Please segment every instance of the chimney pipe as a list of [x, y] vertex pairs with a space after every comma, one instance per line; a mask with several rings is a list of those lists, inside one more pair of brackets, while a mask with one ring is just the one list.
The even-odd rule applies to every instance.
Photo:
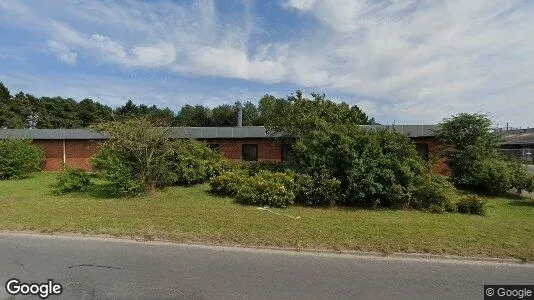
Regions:
[[236, 102], [237, 120], [237, 127], [242, 127], [243, 112], [243, 108], [240, 102]]

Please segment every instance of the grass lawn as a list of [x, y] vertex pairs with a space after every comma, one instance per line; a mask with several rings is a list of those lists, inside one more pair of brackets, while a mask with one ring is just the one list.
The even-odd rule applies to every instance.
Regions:
[[150, 198], [118, 199], [99, 199], [83, 194], [56, 196], [52, 195], [48, 186], [54, 179], [54, 173], [41, 173], [24, 180], [0, 181], [0, 203], [1, 207], [0, 230], [26, 230], [46, 232], [68, 232], [142, 237], [186, 242], [252, 246], [275, 246], [303, 248], [392, 252], [418, 252], [472, 256], [518, 258], [529, 261], [534, 261], [534, 199], [490, 198], [486, 216], [479, 216], [455, 214], [433, 214], [414, 211], [386, 210], [377, 211], [337, 208], [326, 209], [295, 207], [273, 211], [300, 217], [300, 219], [293, 219], [233, 203], [232, 199], [215, 197], [207, 194], [208, 186], [204, 185], [187, 188], [169, 188]]

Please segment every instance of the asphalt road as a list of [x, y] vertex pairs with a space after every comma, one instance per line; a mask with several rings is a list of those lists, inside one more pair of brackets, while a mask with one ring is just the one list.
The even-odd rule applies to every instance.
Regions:
[[[183, 299], [483, 299], [483, 284], [534, 284], [534, 265], [452, 261], [448, 260], [369, 257], [349, 255], [300, 253], [287, 251], [255, 250], [221, 247], [198, 246], [79, 237], [63, 237], [0, 233], [0, 280], [3, 286], [7, 280], [14, 277], [24, 282], [43, 282], [50, 278], [64, 286], [63, 294], [48, 299], [162, 299], [166, 298]], [[0, 288], [0, 299], [20, 298], [7, 295], [5, 288]]]

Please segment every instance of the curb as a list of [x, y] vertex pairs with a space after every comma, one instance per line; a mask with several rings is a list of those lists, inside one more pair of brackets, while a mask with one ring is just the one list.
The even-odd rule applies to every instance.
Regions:
[[520, 259], [467, 256], [448, 255], [446, 254], [414, 253], [398, 252], [389, 253], [374, 251], [359, 251], [337, 250], [304, 248], [266, 246], [257, 246], [233, 244], [227, 244], [179, 242], [171, 240], [159, 239], [147, 239], [142, 237], [130, 236], [116, 236], [105, 234], [54, 233], [50, 233], [33, 231], [16, 231], [0, 230], [0, 235], [5, 235], [23, 237], [53, 238], [77, 240], [96, 240], [114, 242], [121, 242], [154, 245], [159, 245], [180, 246], [194, 248], [211, 249], [231, 251], [274, 253], [284, 253], [292, 255], [302, 254], [307, 255], [338, 256], [338, 257], [357, 258], [394, 259], [400, 260], [421, 261], [426, 261], [430, 262], [434, 261], [458, 263], [504, 264], [521, 265], [530, 267], [534, 267], [534, 262], [528, 262]]

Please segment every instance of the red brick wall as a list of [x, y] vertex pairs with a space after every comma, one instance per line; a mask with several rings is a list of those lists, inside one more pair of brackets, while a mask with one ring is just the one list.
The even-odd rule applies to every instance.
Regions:
[[218, 144], [221, 152], [224, 156], [230, 159], [235, 160], [242, 160], [242, 144], [258, 144], [258, 160], [263, 161], [281, 161], [281, 143], [277, 141], [273, 140], [257, 139], [207, 139], [203, 141], [210, 144]]
[[90, 170], [91, 166], [89, 160], [98, 150], [99, 141], [87, 140], [66, 140], [66, 165], [77, 168], [81, 168], [85, 170]]
[[[98, 151], [98, 141], [82, 140], [65, 140], [65, 150], [66, 164], [70, 166], [87, 170], [90, 170], [91, 167], [88, 159]], [[63, 140], [34, 140], [34, 144], [35, 144], [45, 150], [45, 162], [43, 170], [50, 171], [59, 170], [63, 162]]]
[[440, 145], [436, 139], [432, 137], [424, 137], [420, 138], [412, 138], [413, 143], [426, 143], [428, 146], [429, 161], [434, 162], [433, 169], [436, 173], [449, 176], [450, 174], [450, 170], [447, 165], [445, 159], [441, 159], [437, 157], [440, 149]]
[[[255, 139], [210, 139], [204, 141], [211, 144], [219, 144], [220, 150], [227, 158], [234, 160], [242, 160], [242, 144], [258, 144], [258, 160], [281, 161], [281, 143], [273, 140]], [[89, 158], [95, 154], [98, 150], [98, 145], [99, 141], [81, 140], [66, 140], [65, 145], [66, 163], [68, 166], [90, 170]], [[48, 171], [59, 170], [63, 162], [63, 140], [35, 140], [34, 143], [45, 150], [45, 163], [43, 170]]]
[[32, 142], [41, 148], [45, 151], [45, 162], [43, 168], [43, 170], [47, 171], [52, 170], [58, 170], [62, 164], [63, 156], [63, 148], [61, 140], [35, 140]]
[[[204, 141], [210, 144], [219, 144], [219, 149], [223, 155], [232, 160], [242, 160], [242, 144], [258, 144], [258, 160], [263, 161], [280, 161], [282, 143], [279, 141], [263, 139], [206, 139]], [[70, 166], [90, 170], [89, 158], [98, 151], [98, 145], [99, 141], [81, 140], [65, 140], [66, 164]], [[63, 140], [35, 140], [34, 143], [45, 150], [45, 164], [42, 170], [59, 170], [63, 161]], [[412, 140], [417, 143], [428, 143], [429, 156], [431, 160], [435, 157], [440, 146], [434, 138], [413, 138]], [[438, 160], [434, 165], [434, 170], [438, 173], [445, 175], [449, 175], [450, 171], [447, 166], [445, 160]]]

